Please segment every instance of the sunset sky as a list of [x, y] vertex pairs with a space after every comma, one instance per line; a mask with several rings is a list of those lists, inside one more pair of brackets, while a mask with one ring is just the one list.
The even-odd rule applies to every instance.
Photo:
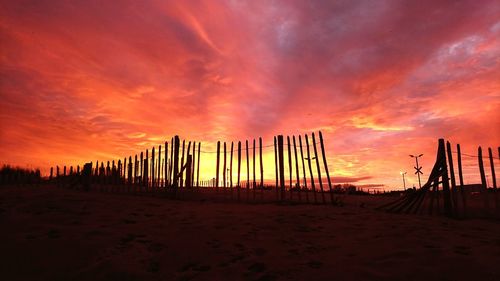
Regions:
[[[500, 1], [197, 1], [48, 1], [0, 0], [0, 162], [23, 166], [39, 167], [46, 173], [49, 166], [82, 164], [87, 161], [119, 159], [163, 143], [176, 134], [183, 138], [202, 142], [202, 150], [214, 151], [216, 141], [241, 141], [262, 137], [265, 145], [272, 144], [274, 135], [296, 135], [321, 130], [325, 139], [329, 165], [335, 182], [401, 188], [400, 171], [407, 171], [409, 186], [417, 182], [413, 172], [414, 161], [407, 154], [423, 153], [422, 162], [425, 179], [434, 163], [438, 137], [462, 144], [462, 152], [474, 155], [478, 146], [493, 147], [500, 168], [497, 148], [500, 144]], [[213, 178], [213, 153], [202, 154], [203, 178]], [[474, 158], [466, 157], [466, 183], [478, 182]], [[266, 177], [274, 179], [273, 147], [265, 149]]]

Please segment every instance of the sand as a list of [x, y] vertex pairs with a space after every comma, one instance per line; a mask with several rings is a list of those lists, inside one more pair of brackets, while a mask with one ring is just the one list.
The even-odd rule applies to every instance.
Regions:
[[67, 190], [50, 186], [0, 188], [0, 279], [6, 280], [331, 280], [500, 280], [500, 221], [483, 219], [455, 220], [439, 217], [390, 214], [374, 210], [369, 198], [364, 196], [365, 204], [359, 204], [359, 199], [345, 198], [345, 207], [330, 206], [220, 203], [205, 201], [183, 201], [143, 196]]

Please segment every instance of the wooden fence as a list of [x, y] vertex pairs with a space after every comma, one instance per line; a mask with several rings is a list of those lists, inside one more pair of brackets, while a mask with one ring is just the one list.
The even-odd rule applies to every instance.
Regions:
[[[65, 167], [62, 175], [57, 165], [55, 176], [51, 167], [50, 179], [54, 179], [58, 185], [74, 187], [83, 186], [84, 189], [95, 189], [102, 191], [145, 193], [153, 193], [178, 198], [184, 197], [209, 196], [215, 199], [224, 200], [263, 202], [271, 201], [324, 204], [337, 204], [330, 176], [322, 133], [318, 132], [318, 142], [315, 133], [298, 137], [298, 145], [295, 136], [286, 136], [286, 145], [284, 135], [274, 136], [274, 144], [263, 146], [263, 138], [253, 139], [251, 147], [248, 140], [244, 141], [245, 148], [242, 147], [242, 141], [234, 142], [217, 142], [216, 151], [202, 151], [200, 142], [181, 140], [178, 135], [161, 145], [145, 151], [106, 163], [100, 161], [86, 163], [81, 172], [79, 165], [75, 171], [72, 166], [68, 175]], [[215, 173], [211, 179], [200, 179], [200, 165], [203, 153], [216, 153]], [[274, 167], [264, 167], [263, 148], [274, 148]], [[264, 178], [264, 168], [274, 168], [275, 179]], [[246, 160], [246, 171], [242, 171], [242, 162]], [[233, 179], [233, 169], [237, 169], [236, 179]], [[257, 175], [257, 163], [259, 163], [259, 172]], [[304, 136], [305, 145], [301, 142]], [[326, 181], [322, 174], [326, 174]]]
[[[402, 213], [421, 214], [423, 213], [444, 215], [448, 217], [454, 217], [459, 218], [475, 216], [500, 217], [499, 194], [498, 195], [493, 153], [492, 149], [488, 147], [488, 156], [490, 169], [490, 173], [492, 180], [492, 188], [488, 188], [486, 177], [486, 172], [484, 167], [482, 147], [478, 147], [477, 156], [478, 169], [481, 181], [480, 183], [465, 185], [464, 182], [462, 162], [462, 154], [460, 145], [456, 144], [456, 152], [452, 151], [451, 143], [439, 138], [436, 161], [427, 182], [419, 189], [415, 191], [411, 190], [399, 199], [379, 207], [380, 209], [396, 213]], [[455, 170], [455, 163], [453, 159], [453, 153], [456, 153], [457, 170]], [[455, 171], [458, 171], [458, 182], [457, 184]], [[498, 155], [500, 160], [500, 146], [498, 149]]]

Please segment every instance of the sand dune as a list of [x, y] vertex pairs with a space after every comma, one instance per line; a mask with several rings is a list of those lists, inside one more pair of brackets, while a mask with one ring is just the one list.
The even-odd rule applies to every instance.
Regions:
[[93, 192], [87, 193], [47, 186], [41, 187], [4, 188], [0, 190], [0, 270], [2, 280], [328, 280], [500, 280], [500, 222], [493, 220], [452, 220], [440, 217], [399, 215], [389, 214], [374, 210], [369, 202], [360, 207], [356, 199], [346, 199], [346, 205], [342, 207], [304, 205], [286, 206], [271, 204], [244, 204], [170, 200], [162, 198]]

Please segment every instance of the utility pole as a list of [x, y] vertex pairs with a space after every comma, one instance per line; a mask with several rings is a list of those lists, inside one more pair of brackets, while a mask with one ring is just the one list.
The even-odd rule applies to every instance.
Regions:
[[424, 155], [422, 154], [421, 154], [417, 156], [411, 155], [409, 155], [410, 157], [415, 158], [416, 164], [416, 166], [414, 167], [416, 171], [415, 173], [418, 177], [419, 184], [419, 188], [421, 188], [421, 182], [420, 175], [424, 173], [421, 172], [422, 167], [419, 166], [418, 159], [420, 157]]
[[406, 190], [405, 179], [405, 174], [407, 174], [407, 172], [400, 172], [401, 176], [402, 174], [403, 180], [404, 192]]

